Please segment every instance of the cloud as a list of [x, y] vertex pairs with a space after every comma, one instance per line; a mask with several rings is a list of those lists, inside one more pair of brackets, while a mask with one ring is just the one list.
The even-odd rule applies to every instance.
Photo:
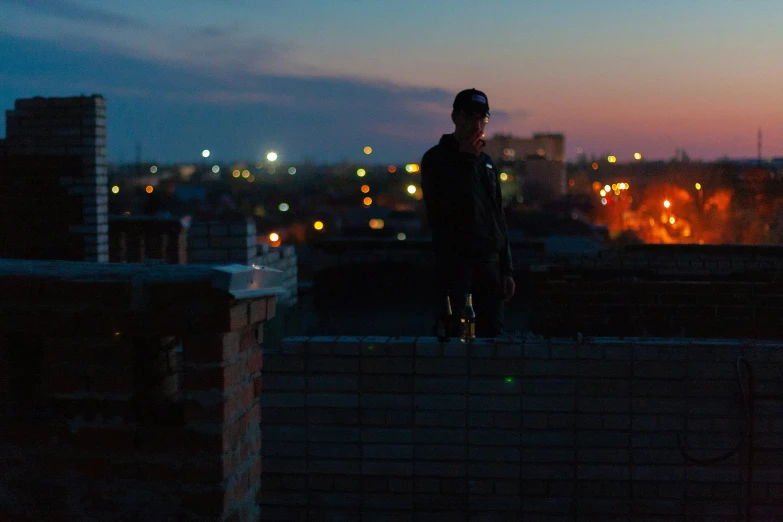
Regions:
[[159, 23], [154, 20], [143, 21], [101, 9], [81, 5], [68, 0], [0, 0], [0, 5], [5, 4], [21, 7], [4, 19], [0, 17], [0, 33], [27, 39], [44, 39], [74, 51], [88, 51], [100, 49], [108, 54], [158, 62], [181, 67], [194, 68], [213, 75], [233, 74], [239, 72], [267, 72], [283, 70], [291, 61], [293, 47], [285, 42], [271, 39], [240, 27], [239, 23], [194, 26]]
[[[281, 93], [274, 94], [263, 92], [256, 92], [224, 90], [210, 90], [183, 96], [199, 102], [209, 104], [225, 106], [232, 106], [254, 104], [274, 104], [280, 106], [292, 106], [296, 103], [294, 97]], [[182, 98], [180, 94], [177, 98]]]
[[0, 108], [12, 106], [15, 98], [36, 96], [62, 96], [97, 93], [106, 95], [108, 111], [109, 155], [112, 161], [133, 158], [136, 141], [144, 144], [145, 156], [158, 161], [184, 161], [205, 148], [215, 151], [215, 159], [255, 159], [264, 150], [274, 147], [287, 162], [310, 157], [317, 161], [366, 160], [361, 150], [368, 144], [374, 148], [373, 161], [416, 161], [449, 127], [448, 112], [453, 94], [438, 88], [422, 88], [339, 77], [305, 77], [237, 70], [230, 74], [215, 74], [184, 61], [173, 67], [168, 61], [130, 56], [106, 47], [76, 48], [49, 41], [0, 35], [0, 54], [13, 57], [0, 65]]
[[13, 4], [30, 10], [36, 14], [46, 14], [67, 20], [93, 23], [122, 28], [138, 28], [146, 25], [140, 20], [110, 12], [102, 9], [74, 4], [66, 0], [0, 0], [0, 3]]

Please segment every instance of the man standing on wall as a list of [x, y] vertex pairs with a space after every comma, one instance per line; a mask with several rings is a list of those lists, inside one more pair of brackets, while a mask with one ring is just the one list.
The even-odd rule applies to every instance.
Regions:
[[[476, 316], [476, 336], [481, 337], [494, 337], [503, 333], [503, 303], [514, 297], [515, 285], [505, 218], [502, 203], [499, 175], [491, 158], [483, 152], [485, 127], [489, 122], [489, 107], [487, 95], [475, 89], [467, 89], [458, 93], [453, 103], [451, 118], [455, 126], [454, 133], [442, 135], [439, 143], [424, 154], [421, 169], [423, 194], [432, 235], [435, 254], [439, 301], [449, 294], [457, 316], [464, 304], [466, 294], [473, 293]], [[451, 333], [456, 334], [454, 325]]]

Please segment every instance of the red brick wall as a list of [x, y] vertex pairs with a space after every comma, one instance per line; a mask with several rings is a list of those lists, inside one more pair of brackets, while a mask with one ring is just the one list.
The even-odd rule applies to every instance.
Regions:
[[137, 520], [256, 521], [260, 515], [257, 496], [260, 484], [260, 405], [263, 323], [274, 316], [275, 297], [235, 300], [201, 280], [171, 281], [147, 267], [148, 282], [140, 288], [123, 281], [96, 283], [15, 278], [0, 278], [0, 378], [0, 520]]

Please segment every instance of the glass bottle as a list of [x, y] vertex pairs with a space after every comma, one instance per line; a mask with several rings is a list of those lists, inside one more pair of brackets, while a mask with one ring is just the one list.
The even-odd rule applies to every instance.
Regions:
[[439, 312], [437, 321], [436, 332], [437, 337], [440, 342], [447, 342], [450, 340], [452, 319], [452, 309], [449, 295], [447, 293], [441, 309]]
[[461, 341], [464, 343], [469, 343], [475, 340], [475, 321], [476, 317], [472, 301], [472, 294], [466, 294], [466, 301], [461, 316]]

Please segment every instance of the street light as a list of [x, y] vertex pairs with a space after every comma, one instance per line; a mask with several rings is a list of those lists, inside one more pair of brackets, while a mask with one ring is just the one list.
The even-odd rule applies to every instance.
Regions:
[[277, 153], [272, 151], [273, 152], [269, 152], [266, 157], [268, 161], [273, 162], [277, 160], [278, 156], [278, 154]]

